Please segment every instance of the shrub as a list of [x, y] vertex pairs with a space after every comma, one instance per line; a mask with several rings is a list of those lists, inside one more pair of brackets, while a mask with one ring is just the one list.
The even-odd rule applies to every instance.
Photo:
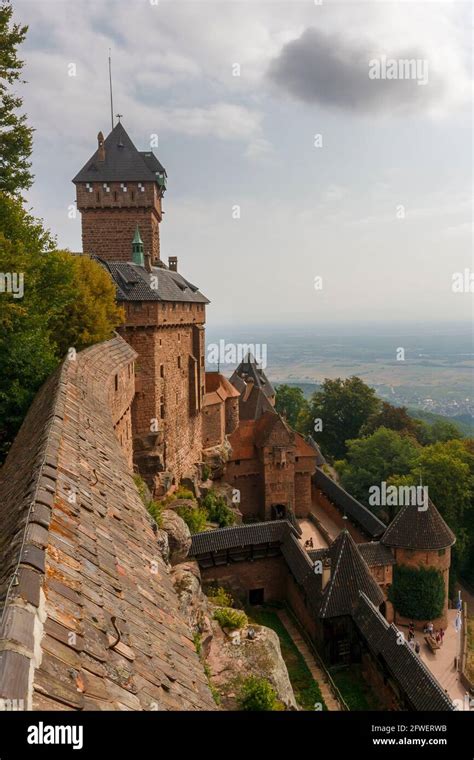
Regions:
[[209, 588], [205, 591], [207, 596], [211, 602], [221, 607], [233, 607], [233, 597], [222, 587], [218, 587], [214, 586]]
[[162, 505], [154, 500], [150, 500], [146, 506], [149, 513], [153, 518], [160, 528], [162, 524]]
[[245, 679], [241, 687], [237, 700], [241, 709], [245, 711], [274, 711], [282, 708], [277, 699], [276, 693], [270, 682], [263, 678], [254, 676], [250, 676]]
[[232, 510], [228, 506], [224, 497], [217, 495], [211, 490], [202, 501], [202, 506], [207, 510], [210, 521], [218, 523], [219, 527], [226, 527], [235, 523], [235, 516]]
[[201, 508], [192, 508], [187, 506], [177, 507], [176, 512], [184, 521], [187, 524], [191, 534], [197, 533], [205, 530], [207, 523], [207, 511]]
[[201, 477], [203, 481], [207, 481], [210, 477], [211, 473], [211, 471], [208, 465], [204, 464], [202, 467], [201, 472]]
[[216, 610], [214, 614], [214, 618], [219, 623], [222, 628], [239, 629], [245, 627], [248, 623], [247, 615], [242, 611], [227, 607], [223, 607]]
[[162, 510], [163, 506], [161, 502], [157, 502], [151, 499], [149, 490], [145, 482], [141, 476], [136, 473], [133, 478], [140, 497], [144, 505], [159, 527], [162, 525]]
[[192, 491], [181, 486], [175, 491], [174, 496], [177, 499], [186, 499], [195, 500], [195, 497]]
[[431, 567], [427, 568], [423, 567], [415, 568], [401, 565], [394, 567], [393, 583], [388, 592], [388, 598], [394, 605], [396, 609], [402, 616], [416, 620], [428, 621], [441, 616], [443, 610], [445, 595], [445, 589], [443, 577], [440, 571]]

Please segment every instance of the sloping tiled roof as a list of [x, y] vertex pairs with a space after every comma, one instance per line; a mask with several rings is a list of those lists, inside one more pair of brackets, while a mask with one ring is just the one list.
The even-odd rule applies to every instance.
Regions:
[[311, 439], [306, 440], [304, 436], [297, 432], [295, 434], [296, 456], [303, 457], [315, 457], [315, 466], [318, 455], [318, 451], [312, 444]]
[[255, 420], [240, 420], [239, 424], [235, 431], [228, 437], [229, 442], [232, 449], [231, 461], [254, 459], [257, 455], [254, 442], [255, 438]]
[[282, 542], [284, 538], [294, 530], [287, 520], [272, 521], [241, 525], [201, 532], [193, 535], [189, 556], [197, 556], [206, 553], [272, 542]]
[[[3, 611], [0, 627], [0, 698], [23, 699], [28, 709], [146, 709], [189, 710], [213, 709], [214, 703], [188, 627], [179, 610], [179, 602], [149, 517], [141, 501], [113, 427], [114, 375], [131, 363], [137, 354], [118, 337], [77, 354], [76, 361], [66, 361], [39, 391], [0, 473], [0, 598]], [[109, 646], [116, 638], [114, 616], [122, 638], [113, 650]], [[17, 582], [13, 573], [18, 565]]]
[[368, 509], [349, 494], [338, 484], [318, 468], [313, 477], [314, 485], [318, 488], [343, 512], [357, 525], [361, 527], [368, 535], [374, 538], [378, 538], [386, 531], [386, 525]]
[[115, 126], [104, 141], [105, 155], [105, 161], [99, 161], [99, 152], [98, 148], [84, 166], [73, 179], [74, 183], [84, 182], [133, 181], [157, 181], [160, 174], [166, 176], [166, 171], [154, 154], [150, 151], [138, 151], [120, 121]]
[[394, 624], [389, 624], [364, 593], [361, 593], [358, 603], [354, 611], [353, 618], [373, 655], [377, 658], [382, 657], [385, 664], [405, 694], [414, 709], [418, 711], [454, 711], [453, 703], [418, 655], [409, 647], [407, 642], [401, 640], [399, 631]]
[[239, 405], [239, 416], [241, 420], [258, 420], [265, 412], [275, 413], [274, 408], [261, 388], [256, 385], [248, 386], [242, 390], [239, 388], [239, 384], [235, 382], [234, 376], [232, 376], [231, 381], [234, 386], [242, 393]]
[[308, 576], [313, 574], [313, 564], [307, 553], [302, 548], [300, 543], [295, 535], [288, 533], [283, 541], [282, 552], [288, 565], [297, 581], [303, 585]]
[[269, 381], [260, 365], [258, 365], [253, 355], [249, 352], [236, 369], [230, 379], [233, 384], [235, 379], [239, 384], [239, 378], [246, 383], [250, 381], [258, 388], [260, 388], [269, 399], [275, 396], [275, 390]]
[[224, 375], [214, 371], [207, 371], [205, 374], [205, 389], [204, 406], [220, 403], [228, 398], [238, 398], [240, 394], [237, 390]]
[[316, 457], [316, 465], [321, 468], [327, 462], [321, 452], [320, 448], [311, 436], [308, 436], [307, 440], [310, 445], [314, 448]]
[[381, 539], [382, 543], [387, 546], [417, 550], [437, 550], [451, 546], [455, 543], [456, 539], [454, 534], [448, 526], [432, 502], [429, 499], [427, 509], [420, 508], [416, 505], [407, 505], [401, 508], [389, 526]]
[[272, 410], [264, 413], [255, 423], [256, 439], [257, 446], [262, 447], [270, 444], [271, 446], [276, 437], [279, 441], [284, 441], [285, 445], [293, 445], [295, 442], [296, 433], [290, 428], [284, 419], [272, 408]]
[[331, 573], [330, 578], [323, 592], [323, 596], [320, 608], [320, 615], [323, 619], [345, 615], [351, 615], [359, 597], [359, 593], [363, 591], [377, 606], [385, 600], [383, 594], [370, 572], [369, 568], [358, 550], [357, 546], [348, 531], [343, 530], [330, 546], [327, 555], [331, 563]]
[[369, 567], [388, 565], [393, 565], [396, 561], [394, 556], [388, 547], [384, 546], [381, 542], [371, 542], [367, 543], [360, 543], [356, 545]]
[[[117, 301], [152, 301], [175, 302], [187, 302], [208, 304], [209, 300], [201, 293], [197, 287], [189, 282], [179, 273], [168, 269], [165, 265], [158, 267], [152, 267], [152, 271], [148, 272], [144, 267], [132, 262], [114, 261], [107, 261], [96, 258], [111, 274], [117, 287]], [[155, 282], [151, 281], [152, 276], [156, 278]]]

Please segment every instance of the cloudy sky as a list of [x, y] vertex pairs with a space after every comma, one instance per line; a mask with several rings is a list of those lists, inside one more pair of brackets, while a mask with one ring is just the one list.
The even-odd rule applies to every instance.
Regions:
[[[33, 209], [58, 236], [58, 245], [80, 251], [80, 218], [68, 218], [68, 206], [75, 201], [71, 179], [95, 150], [97, 131], [110, 131], [107, 55], [112, 50], [115, 112], [123, 114], [122, 122], [139, 149], [148, 149], [152, 135], [160, 137], [157, 154], [169, 173], [161, 233], [163, 257], [178, 255], [180, 272], [199, 285], [212, 302], [208, 318], [215, 323], [312, 323], [415, 320], [444, 322], [470, 319], [472, 294], [451, 292], [452, 274], [472, 267], [472, 169], [470, 84], [470, 4], [461, 2], [383, 2], [289, 0], [285, 2], [170, 0], [13, 0], [17, 20], [30, 26], [22, 53], [26, 62], [24, 103], [35, 130], [34, 165], [36, 180], [28, 200]], [[418, 62], [408, 80], [398, 61]], [[400, 76], [389, 79], [387, 66], [372, 75], [381, 60]], [[316, 277], [322, 278], [322, 289], [314, 289]]]

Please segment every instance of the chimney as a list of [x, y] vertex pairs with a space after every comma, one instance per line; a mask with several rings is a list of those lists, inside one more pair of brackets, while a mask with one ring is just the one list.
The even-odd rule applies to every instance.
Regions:
[[152, 259], [151, 252], [147, 251], [144, 256], [145, 261], [144, 266], [145, 266], [145, 270], [150, 273], [152, 272]]
[[105, 152], [104, 137], [102, 132], [100, 131], [97, 136], [98, 142], [98, 161], [102, 162], [105, 161]]
[[168, 262], [169, 270], [172, 271], [177, 272], [178, 270], [178, 258], [175, 256], [169, 256], [168, 258]]

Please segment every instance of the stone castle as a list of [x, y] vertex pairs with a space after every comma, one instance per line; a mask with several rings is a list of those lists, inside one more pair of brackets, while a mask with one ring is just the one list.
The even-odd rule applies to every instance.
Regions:
[[[166, 555], [131, 478], [133, 470], [142, 476], [155, 498], [166, 495], [184, 482], [196, 491], [210, 473], [216, 486], [229, 487], [237, 497], [239, 525], [194, 535], [188, 549], [206, 584], [216, 582], [232, 589], [247, 605], [284, 600], [328, 663], [362, 662], [366, 678], [375, 685], [388, 709], [453, 709], [451, 700], [408, 645], [399, 646], [396, 624], [406, 624], [387, 599], [394, 564], [440, 568], [446, 582], [445, 608], [437, 624], [446, 624], [450, 551], [455, 538], [432, 503], [424, 512], [405, 506], [388, 527], [326, 474], [324, 460], [315, 442], [292, 430], [275, 409], [275, 392], [262, 369], [249, 354], [229, 378], [205, 367], [205, 329], [207, 297], [179, 271], [177, 256], [163, 261], [159, 244], [167, 172], [151, 151], [138, 151], [120, 122], [105, 139], [99, 132], [97, 149], [74, 179], [81, 216], [84, 255], [93, 256], [112, 276], [125, 317], [117, 336], [66, 361], [39, 393], [0, 473], [2, 494], [0, 550], [3, 556], [0, 574], [0, 698], [22, 700], [32, 709], [212, 709], [211, 693], [193, 645], [193, 632], [170, 580]], [[319, 547], [305, 548], [301, 539], [303, 521], [314, 524], [325, 541]], [[112, 645], [118, 625], [120, 642]]]

